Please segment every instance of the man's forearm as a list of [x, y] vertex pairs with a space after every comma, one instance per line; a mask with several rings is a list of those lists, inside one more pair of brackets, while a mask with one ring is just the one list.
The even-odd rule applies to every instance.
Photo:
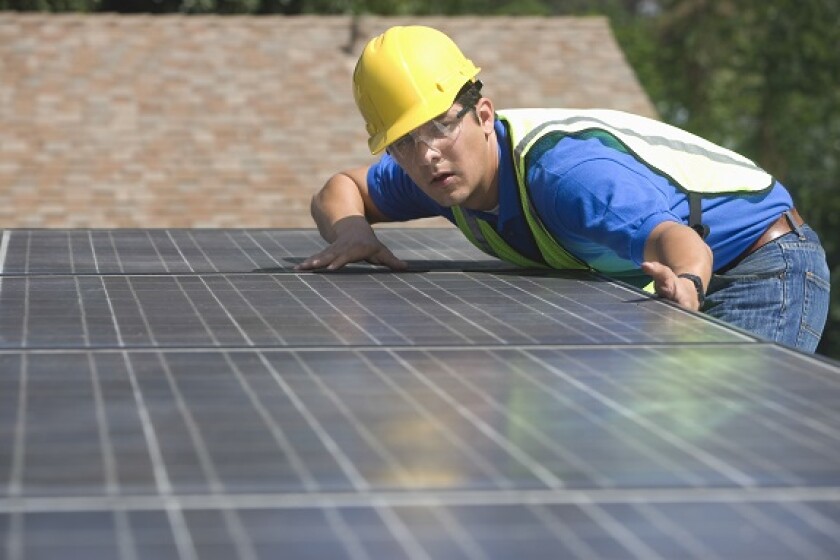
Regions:
[[692, 229], [675, 223], [664, 223], [657, 227], [646, 246], [645, 253], [646, 260], [659, 262], [671, 268], [676, 274], [687, 273], [695, 274], [701, 278], [705, 287], [707, 287], [712, 272], [713, 260], [711, 249]]
[[347, 175], [340, 173], [330, 178], [321, 190], [312, 197], [310, 208], [312, 216], [323, 238], [329, 242], [333, 242], [337, 237], [336, 224], [345, 218], [355, 216], [365, 217], [365, 207], [364, 202], [354, 181]]

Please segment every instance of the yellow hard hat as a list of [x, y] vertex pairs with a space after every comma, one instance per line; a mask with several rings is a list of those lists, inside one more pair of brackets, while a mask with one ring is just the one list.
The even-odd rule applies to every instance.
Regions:
[[460, 89], [481, 71], [460, 50], [450, 38], [438, 30], [423, 26], [395, 26], [369, 41], [357, 62], [353, 77], [354, 95], [355, 101], [364, 119], [369, 136], [368, 143], [372, 154], [378, 154], [390, 144], [415, 128], [448, 110]]

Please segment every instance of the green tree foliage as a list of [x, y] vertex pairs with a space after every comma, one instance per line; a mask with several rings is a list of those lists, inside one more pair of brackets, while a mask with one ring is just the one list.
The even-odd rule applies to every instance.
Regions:
[[[835, 288], [840, 277], [840, 237], [836, 236], [840, 214], [840, 52], [840, 3], [833, 0], [664, 0], [658, 3], [661, 10], [656, 17], [638, 18], [617, 35], [664, 119], [754, 159], [789, 187], [803, 216], [821, 235], [829, 258]], [[840, 294], [834, 289], [829, 325], [819, 351], [840, 358]], [[650, 41], [639, 39], [640, 33]]]

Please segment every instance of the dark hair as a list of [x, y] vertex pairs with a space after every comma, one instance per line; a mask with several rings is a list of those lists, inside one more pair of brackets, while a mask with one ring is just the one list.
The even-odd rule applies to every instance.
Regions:
[[481, 97], [481, 91], [483, 84], [479, 79], [474, 81], [470, 81], [464, 84], [455, 97], [454, 103], [459, 103], [464, 107], [475, 107], [475, 106]]

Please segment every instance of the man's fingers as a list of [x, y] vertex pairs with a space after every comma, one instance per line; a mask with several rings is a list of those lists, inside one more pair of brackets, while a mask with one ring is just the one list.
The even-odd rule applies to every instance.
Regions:
[[698, 304], [696, 292], [691, 284], [691, 290], [688, 289], [689, 282], [680, 279], [670, 267], [657, 262], [646, 262], [641, 265], [642, 271], [654, 280], [654, 289], [657, 295], [665, 299], [671, 300], [684, 307], [694, 310], [698, 310]]
[[641, 270], [653, 279], [655, 292], [661, 297], [668, 299], [674, 299], [676, 295], [676, 278], [673, 272], [669, 267], [657, 262], [644, 262], [641, 266]]
[[327, 256], [331, 253], [326, 250], [309, 257], [294, 267], [295, 270], [308, 270], [322, 268], [328, 265], [333, 259]]
[[408, 267], [407, 263], [397, 258], [390, 250], [383, 246], [381, 250], [369, 261], [375, 264], [379, 264], [387, 267], [393, 270], [404, 270]]
[[295, 270], [314, 270], [319, 269], [336, 270], [352, 262], [365, 261], [378, 265], [385, 266], [393, 270], [404, 270], [409, 266], [405, 262], [399, 259], [384, 245], [379, 244], [374, 246], [367, 245], [337, 246], [332, 245], [326, 249], [306, 259], [295, 267]]

